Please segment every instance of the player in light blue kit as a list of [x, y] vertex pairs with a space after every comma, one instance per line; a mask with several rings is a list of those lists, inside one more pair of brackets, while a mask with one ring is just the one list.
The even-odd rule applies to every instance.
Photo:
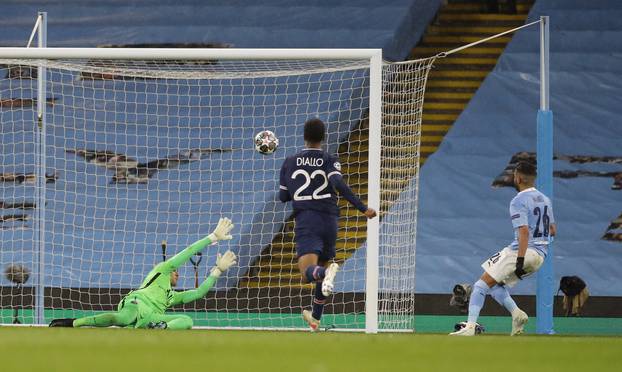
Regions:
[[537, 271], [543, 263], [551, 237], [556, 236], [556, 226], [550, 199], [534, 188], [537, 168], [533, 164], [525, 162], [518, 162], [514, 172], [514, 184], [519, 192], [512, 200], [510, 204], [510, 214], [515, 236], [514, 241], [507, 247], [492, 256], [482, 264], [484, 272], [480, 279], [474, 284], [469, 305], [468, 321], [464, 327], [449, 335], [470, 336], [475, 335], [477, 319], [487, 294], [491, 295], [496, 301], [507, 309], [512, 314], [512, 329], [511, 336], [521, 334], [528, 319], [527, 314], [518, 307], [507, 291], [506, 286], [511, 287], [520, 279]]

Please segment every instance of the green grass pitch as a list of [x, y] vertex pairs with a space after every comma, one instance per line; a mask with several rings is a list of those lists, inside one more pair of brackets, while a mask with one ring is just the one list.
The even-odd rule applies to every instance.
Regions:
[[173, 332], [167, 331], [112, 329], [57, 329], [26, 327], [0, 327], [0, 371], [101, 371], [110, 372], [133, 371], [337, 371], [430, 371], [434, 372], [455, 371], [619, 371], [621, 364], [622, 337], [527, 336], [515, 337], [492, 335], [464, 338], [425, 334], [390, 334], [368, 335], [357, 333], [324, 332], [315, 334], [304, 332], [194, 330]]

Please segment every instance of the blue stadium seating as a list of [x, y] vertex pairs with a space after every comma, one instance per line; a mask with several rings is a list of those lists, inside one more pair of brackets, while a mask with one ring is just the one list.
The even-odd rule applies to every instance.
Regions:
[[[45, 261], [52, 264], [46, 273], [46, 282], [54, 286], [74, 287], [79, 286], [134, 287], [159, 259], [159, 241], [169, 239], [169, 252], [175, 252], [209, 232], [221, 214], [231, 214], [238, 225], [238, 237], [229, 244], [208, 250], [209, 259], [202, 271], [214, 263], [214, 253], [230, 247], [245, 257], [229, 280], [219, 282], [220, 287], [232, 287], [246, 270], [250, 260], [269, 242], [287, 216], [287, 207], [276, 201], [278, 167], [284, 157], [302, 146], [300, 124], [314, 114], [335, 123], [330, 129], [330, 135], [346, 134], [365, 110], [363, 101], [352, 101], [343, 115], [330, 114], [338, 108], [325, 104], [326, 93], [314, 93], [327, 85], [326, 77], [315, 77], [307, 86], [318, 89], [287, 96], [297, 87], [266, 84], [264, 92], [231, 90], [231, 96], [214, 98], [207, 87], [180, 88], [204, 96], [199, 109], [196, 102], [185, 102], [190, 108], [168, 110], [186, 98], [176, 89], [173, 94], [141, 96], [130, 92], [144, 90], [145, 83], [88, 81], [73, 83], [77, 87], [49, 109], [47, 170], [59, 169], [62, 173], [56, 183], [48, 185], [46, 213], [47, 228]], [[306, 1], [295, 7], [283, 0], [270, 0], [251, 7], [238, 0], [221, 7], [214, 2], [118, 2], [89, 3], [62, 1], [1, 4], [0, 22], [20, 25], [8, 28], [0, 37], [0, 45], [23, 45], [36, 10], [49, 11], [49, 46], [90, 46], [109, 43], [184, 42], [225, 42], [240, 47], [383, 47], [387, 58], [399, 59], [405, 56], [439, 6], [440, 0], [352, 1], [335, 5], [329, 1]], [[81, 148], [115, 151], [145, 161], [173, 155], [177, 149], [207, 148], [233, 148], [232, 152], [208, 155], [204, 160], [159, 173], [145, 185], [110, 185], [111, 172], [66, 153], [64, 149]], [[1, 136], [3, 164], [15, 164], [15, 169], [4, 168], [1, 172], [33, 172], [34, 117], [32, 109], [4, 109], [0, 111], [0, 122], [19, 122], [22, 116], [26, 118], [23, 128], [4, 126]], [[276, 125], [261, 118], [261, 107], [238, 109], [243, 100], [263, 99], [263, 94], [271, 96], [278, 102], [293, 103], [275, 115], [287, 129], [278, 135], [283, 145], [263, 172], [254, 169], [265, 160], [253, 149], [251, 141], [256, 131]], [[0, 230], [1, 245], [0, 262], [32, 262], [37, 248], [33, 246], [32, 230]], [[2, 200], [33, 199], [33, 186], [5, 184], [0, 186]], [[104, 85], [123, 86], [129, 93], [115, 103], [114, 91], [99, 89]], [[77, 76], [54, 77], [51, 90], [61, 89], [61, 82]], [[360, 86], [352, 85], [339, 93], [348, 100]], [[105, 104], [106, 111], [92, 111], [89, 106]], [[0, 89], [3, 99], [9, 83], [5, 81]], [[198, 116], [214, 118], [208, 123], [198, 120]], [[187, 278], [180, 286], [189, 287], [192, 281]], [[17, 149], [12, 143], [27, 143]], [[158, 93], [169, 92], [161, 85]], [[146, 123], [150, 125], [129, 125], [125, 123]], [[33, 94], [26, 88], [24, 98]]]
[[[513, 154], [520, 151], [536, 151], [536, 115], [539, 105], [539, 27], [520, 30], [508, 46], [494, 71], [490, 74], [435, 154], [426, 163], [422, 170], [417, 255], [417, 291], [425, 293], [448, 293], [456, 282], [473, 282], [481, 272], [480, 263], [490, 255], [510, 242], [512, 234], [507, 205], [515, 193], [511, 188], [492, 189], [491, 182], [504, 168]], [[536, 20], [541, 15], [550, 15], [551, 25], [551, 105], [554, 115], [555, 154], [609, 156], [621, 156], [620, 143], [622, 128], [619, 124], [619, 93], [622, 88], [620, 54], [622, 50], [621, 2], [613, 0], [590, 2], [575, 0], [538, 0], [530, 12], [529, 20]], [[555, 276], [578, 275], [585, 279], [592, 295], [622, 295], [622, 287], [613, 284], [622, 274], [622, 244], [601, 239], [610, 223], [621, 214], [622, 192], [611, 189], [612, 178], [554, 179], [554, 204], [559, 227], [559, 235], [555, 242]], [[555, 170], [622, 171], [619, 164], [574, 164], [559, 160], [554, 163]], [[534, 294], [535, 280], [527, 280], [516, 287], [516, 293]]]
[[[237, 47], [383, 47], [386, 59], [400, 59], [407, 55], [441, 1], [354, 1], [336, 6], [330, 1], [306, 1], [298, 7], [284, 7], [285, 1], [271, 0], [249, 8], [241, 0], [218, 6], [216, 2], [130, 2], [83, 3], [77, 1], [3, 2], [0, 22], [7, 25], [0, 36], [0, 45], [24, 45], [36, 10], [47, 10], [50, 17], [49, 38], [52, 46], [90, 46], [109, 43], [143, 43], [143, 42], [228, 42]], [[457, 282], [472, 281], [481, 270], [479, 264], [486, 256], [508, 243], [511, 233], [506, 207], [514, 192], [489, 186], [515, 152], [535, 149], [535, 114], [538, 107], [538, 28], [519, 30], [493, 71], [446, 138], [439, 151], [423, 166], [420, 202], [417, 273], [417, 290], [424, 293], [446, 293]], [[79, 195], [63, 189], [63, 176], [81, 177], [79, 181], [105, 186], [111, 177], [104, 170], [75, 159], [60, 150], [55, 155], [59, 163], [51, 166], [78, 170], [63, 175], [56, 185], [47, 189], [54, 202], [48, 205], [48, 219], [64, 222], [64, 229], [55, 233], [54, 260], [98, 261], [85, 272], [51, 272], [54, 285], [74, 286], [76, 283], [107, 283], [123, 287], [135, 285], [144, 273], [131, 273], [131, 262], [148, 265], [157, 259], [153, 255], [154, 244], [172, 231], [188, 237], [186, 241], [169, 242], [174, 252], [207, 230], [219, 213], [197, 222], [194, 229], [183, 226], [197, 210], [209, 210], [209, 202], [191, 191], [202, 188], [201, 180], [223, 175], [213, 169], [240, 166], [257, 154], [241, 139], [219, 141], [217, 132], [210, 143], [170, 143], [170, 146], [240, 147], [246, 150], [214, 155], [174, 171], [193, 182], [184, 183], [184, 198], [178, 192], [154, 195], [143, 186], [108, 188], [105, 193], [90, 196], [86, 205], [98, 206], [98, 213], [120, 207], [101, 198], [122, 191], [132, 201], [125, 207], [127, 220], [135, 220], [131, 211], [146, 194], [148, 201], [162, 198], [171, 202], [160, 206], [168, 211], [167, 221], [180, 222], [180, 225], [162, 225], [155, 221], [139, 235], [127, 235], [120, 230], [133, 228], [130, 223], [115, 231], [116, 226], [97, 225], [103, 220], [90, 215], [88, 222], [97, 227], [89, 235], [79, 234], [67, 227], [72, 223], [72, 214], [53, 215]], [[577, 0], [537, 0], [529, 17], [534, 21], [539, 15], [551, 15], [551, 106], [555, 116], [555, 152], [560, 154], [619, 155], [620, 126], [616, 125], [621, 66], [618, 56], [622, 48], [621, 4], [613, 0], [604, 0], [596, 3]], [[617, 278], [621, 273], [618, 263], [622, 257], [619, 244], [600, 239], [610, 222], [620, 214], [620, 192], [610, 190], [611, 180], [604, 178], [555, 179], [556, 216], [561, 226], [556, 244], [556, 275], [580, 274], [588, 283], [593, 295], [620, 295], [620, 289], [609, 278]], [[30, 231], [2, 231], [0, 262], [32, 259]], [[266, 200], [265, 210], [276, 210], [275, 195], [264, 191], [258, 197], [250, 185], [225, 179], [211, 184], [216, 198], [220, 191], [242, 190], [240, 207], [251, 205], [243, 201]], [[71, 139], [58, 148], [91, 146], [103, 141], [115, 142], [117, 151], [131, 153], [131, 144], [116, 136]], [[2, 133], [2, 155], [6, 164], [15, 155], [15, 164], [33, 164], [32, 157], [12, 153], [11, 141], [27, 134]], [[12, 198], [31, 198], [32, 187], [2, 185], [4, 200], [9, 194]], [[343, 273], [354, 277], [362, 277], [362, 271], [350, 271], [354, 267], [364, 268], [364, 248], [349, 260]], [[614, 165], [584, 165], [556, 161], [556, 169], [620, 170]], [[254, 223], [243, 233], [270, 239], [276, 225]], [[104, 239], [105, 257], [90, 257], [88, 249], [77, 248], [93, 239]], [[135, 146], [133, 154], [143, 160], [170, 154], [153, 153], [148, 141]], [[166, 191], [179, 186], [164, 176], [155, 178], [149, 186]], [[119, 254], [120, 241], [139, 241], [144, 243], [132, 247], [134, 257]], [[250, 123], [242, 137], [248, 138], [267, 123]], [[533, 293], [533, 279], [518, 286], [518, 293]], [[276, 181], [273, 174], [245, 174], [244, 177]], [[343, 283], [355, 283], [346, 275], [338, 286], [340, 290], [361, 290], [362, 288], [346, 288]], [[32, 110], [10, 110], [11, 116], [32, 115]], [[8, 241], [22, 241], [23, 250], [13, 251]], [[190, 123], [186, 134], [203, 127], [199, 123]], [[284, 142], [296, 138], [296, 129], [285, 134]], [[109, 278], [110, 271], [123, 272], [124, 276]], [[282, 209], [273, 216], [282, 220], [286, 214]], [[88, 211], [75, 210], [75, 215], [88, 215]], [[205, 7], [205, 12], [196, 12], [196, 5]], [[294, 123], [304, 119], [288, 115]], [[261, 231], [261, 226], [270, 226], [269, 231]], [[84, 177], [87, 171], [98, 176]], [[248, 216], [261, 216], [246, 210]], [[31, 171], [32, 169], [13, 169], [13, 171]], [[416, 30], [406, 36], [404, 30]]]
[[190, 0], [178, 1], [162, 0], [136, 1], [114, 0], [99, 2], [72, 0], [29, 1], [9, 0], [2, 3], [0, 14], [0, 23], [12, 26], [4, 28], [0, 40], [3, 46], [23, 46], [28, 38], [37, 11], [47, 11], [49, 19], [49, 46], [92, 46], [100, 44], [208, 42], [232, 43], [236, 48], [357, 48], [382, 47], [387, 60], [401, 60], [406, 58], [440, 5], [442, 0], [344, 0], [340, 1], [322, 0], [267, 0], [259, 2], [247, 0], [238, 0], [225, 2], [213, 0]]

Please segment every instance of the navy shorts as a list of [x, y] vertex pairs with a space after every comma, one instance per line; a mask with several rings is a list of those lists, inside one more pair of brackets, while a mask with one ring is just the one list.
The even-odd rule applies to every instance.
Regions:
[[334, 215], [310, 210], [305, 210], [297, 212], [295, 219], [295, 239], [297, 258], [307, 254], [314, 253], [318, 255], [320, 261], [327, 261], [334, 258], [336, 254], [335, 246], [337, 237], [338, 217]]

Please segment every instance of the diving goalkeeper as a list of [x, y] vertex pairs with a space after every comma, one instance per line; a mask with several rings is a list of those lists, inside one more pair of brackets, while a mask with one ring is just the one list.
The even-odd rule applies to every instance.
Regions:
[[177, 284], [178, 277], [177, 268], [187, 261], [195, 254], [209, 245], [221, 240], [228, 240], [232, 238], [230, 232], [234, 226], [228, 218], [221, 218], [213, 233], [189, 246], [171, 258], [155, 266], [145, 278], [140, 288], [127, 294], [119, 304], [116, 312], [107, 313], [75, 319], [70, 318], [62, 319], [55, 319], [50, 323], [50, 327], [107, 327], [112, 326], [140, 328], [173, 329], [173, 330], [190, 329], [193, 325], [193, 321], [189, 316], [181, 314], [166, 314], [165, 310], [175, 305], [188, 303], [204, 297], [213, 286], [221, 274], [237, 263], [235, 253], [229, 251], [217, 257], [216, 264], [212, 269], [209, 276], [197, 289], [178, 292], [171, 289]]

